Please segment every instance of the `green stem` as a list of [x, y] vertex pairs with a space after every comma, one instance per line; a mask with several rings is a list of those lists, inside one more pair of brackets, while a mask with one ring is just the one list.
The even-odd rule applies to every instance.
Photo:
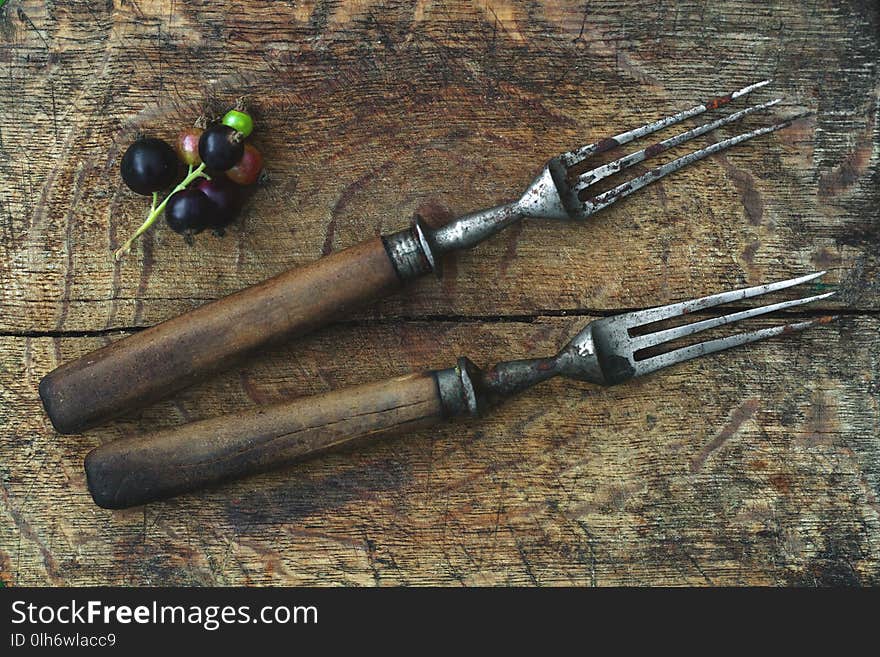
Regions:
[[195, 169], [190, 168], [188, 175], [167, 195], [159, 205], [155, 205], [158, 198], [158, 192], [153, 192], [153, 205], [147, 218], [135, 232], [114, 254], [114, 258], [118, 261], [129, 252], [134, 242], [154, 224], [164, 210], [168, 201], [174, 194], [187, 188], [188, 185], [197, 178], [202, 177], [210, 179], [208, 175], [204, 174], [205, 164], [203, 163]]

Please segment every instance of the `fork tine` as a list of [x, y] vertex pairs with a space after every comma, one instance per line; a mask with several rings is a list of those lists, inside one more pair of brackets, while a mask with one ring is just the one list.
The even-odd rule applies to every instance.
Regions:
[[807, 304], [834, 296], [835, 291], [813, 296], [766, 305], [692, 323], [632, 338], [633, 344], [640, 348], [657, 345], [719, 326], [770, 313]]
[[772, 80], [768, 79], [747, 86], [726, 95], [714, 98], [704, 103], [656, 121], [582, 147], [559, 156], [567, 168], [596, 153], [600, 153], [630, 142], [636, 139], [663, 129], [709, 110], [713, 110], [755, 90], [770, 84]]
[[578, 184], [574, 187], [574, 191], [579, 191], [598, 181], [690, 140], [720, 127], [737, 121], [748, 115], [771, 107], [781, 102], [781, 98], [747, 108], [684, 132], [608, 163], [585, 172], [578, 176]]
[[586, 215], [590, 215], [637, 191], [661, 178], [682, 168], [689, 164], [726, 149], [749, 139], [776, 131], [789, 126], [797, 120], [811, 114], [805, 113], [790, 118], [773, 125], [756, 129], [715, 143], [705, 148], [690, 153], [669, 162], [627, 182], [621, 184], [603, 193], [584, 201], [584, 211]]
[[639, 326], [701, 310], [723, 304], [729, 303], [770, 293], [805, 283], [823, 276], [827, 271], [821, 271], [799, 277], [757, 286], [724, 292], [699, 298], [658, 307], [619, 315], [616, 319], [623, 322], [629, 327]]
[[764, 339], [803, 330], [816, 325], [825, 324], [835, 320], [837, 316], [829, 315], [810, 320], [772, 327], [712, 340], [685, 347], [635, 362], [635, 371], [634, 376], [640, 376], [676, 364], [708, 354]]

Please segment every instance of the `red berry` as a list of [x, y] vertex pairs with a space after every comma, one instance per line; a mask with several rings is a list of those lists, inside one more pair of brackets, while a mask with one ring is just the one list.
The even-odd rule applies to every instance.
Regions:
[[259, 177], [263, 167], [263, 162], [261, 154], [255, 147], [248, 143], [245, 143], [244, 152], [238, 163], [226, 172], [226, 176], [231, 180], [241, 185], [249, 185], [255, 183]]
[[198, 128], [189, 128], [179, 133], [175, 145], [175, 150], [182, 161], [186, 164], [193, 166], [199, 166], [202, 162], [199, 152], [199, 140], [203, 131]]

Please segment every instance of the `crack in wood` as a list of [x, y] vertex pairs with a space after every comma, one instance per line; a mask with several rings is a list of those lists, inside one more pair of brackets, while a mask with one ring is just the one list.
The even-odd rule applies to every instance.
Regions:
[[[534, 314], [485, 315], [432, 314], [360, 319], [338, 320], [333, 325], [341, 327], [354, 328], [362, 326], [376, 326], [426, 323], [511, 324], [531, 324], [546, 318], [598, 318], [612, 316], [623, 313], [638, 312], [642, 308], [609, 310], [591, 309], [579, 310], [545, 311]], [[85, 330], [0, 330], [0, 337], [37, 338], [68, 338], [97, 337], [125, 333], [134, 333], [146, 330], [151, 326], [118, 326], [101, 329]], [[782, 321], [789, 319], [824, 317], [830, 314], [850, 318], [880, 316], [880, 310], [866, 310], [839, 308], [826, 309], [818, 308], [814, 310], [793, 310], [773, 313], [763, 316], [768, 319], [778, 319]], [[724, 313], [708, 309], [689, 313], [690, 317], [713, 317]], [[723, 310], [730, 311], [745, 308], [740, 306], [728, 306]]]

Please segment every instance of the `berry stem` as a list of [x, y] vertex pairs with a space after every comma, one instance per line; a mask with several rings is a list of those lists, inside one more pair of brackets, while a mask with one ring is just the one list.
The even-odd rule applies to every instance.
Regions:
[[203, 162], [200, 166], [194, 169], [190, 166], [189, 174], [157, 205], [158, 195], [157, 191], [153, 193], [153, 202], [152, 207], [146, 219], [130, 238], [114, 253], [114, 258], [117, 262], [125, 255], [130, 252], [132, 246], [135, 241], [152, 226], [164, 210], [168, 201], [174, 194], [187, 188], [189, 184], [199, 177], [203, 177], [210, 180], [210, 177], [204, 173], [206, 166]]

